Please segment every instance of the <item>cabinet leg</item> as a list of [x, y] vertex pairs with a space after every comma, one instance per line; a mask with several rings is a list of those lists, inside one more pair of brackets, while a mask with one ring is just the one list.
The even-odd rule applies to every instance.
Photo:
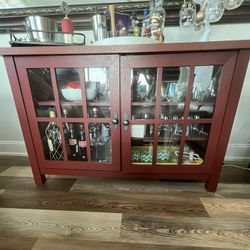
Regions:
[[214, 177], [211, 177], [210, 179], [206, 181], [205, 186], [206, 190], [209, 192], [216, 192], [218, 184], [219, 179]]
[[34, 174], [34, 178], [36, 185], [41, 185], [45, 183], [46, 182], [46, 178], [44, 174]]

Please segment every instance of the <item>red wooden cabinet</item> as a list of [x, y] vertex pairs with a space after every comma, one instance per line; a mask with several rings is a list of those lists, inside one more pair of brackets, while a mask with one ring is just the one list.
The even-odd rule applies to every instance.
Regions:
[[202, 44], [174, 45], [95, 47], [75, 47], [50, 48], [13, 48], [0, 50], [5, 56], [5, 60], [34, 176], [37, 184], [44, 183], [46, 174], [90, 175], [101, 176], [205, 180], [207, 191], [215, 191], [216, 189], [223, 160], [249, 57], [249, 51], [240, 52], [250, 44], [226, 43], [204, 43], [201, 50], [196, 49]]

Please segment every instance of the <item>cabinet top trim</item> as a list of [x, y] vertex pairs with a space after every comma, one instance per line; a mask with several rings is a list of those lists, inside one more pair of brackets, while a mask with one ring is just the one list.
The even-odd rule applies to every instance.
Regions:
[[207, 42], [174, 43], [157, 44], [143, 45], [128, 45], [96, 46], [92, 45], [84, 46], [38, 46], [20, 47], [4, 48], [0, 48], [0, 55], [6, 56], [15, 55], [63, 55], [86, 54], [132, 54], [155, 53], [187, 52], [214, 51], [227, 50], [250, 49], [250, 40], [240, 40], [236, 41], [229, 41]]

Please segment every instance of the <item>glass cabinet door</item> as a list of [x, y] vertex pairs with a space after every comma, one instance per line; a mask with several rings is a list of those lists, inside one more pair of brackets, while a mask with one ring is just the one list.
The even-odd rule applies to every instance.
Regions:
[[183, 169], [208, 169], [210, 163], [215, 152], [216, 147], [208, 146], [217, 143], [215, 139], [219, 131], [218, 127], [223, 118], [220, 112], [226, 104], [226, 94], [227, 89], [226, 73], [232, 65], [230, 59], [233, 54], [229, 55], [203, 53], [197, 56], [191, 55], [128, 56], [123, 58], [122, 63], [123, 73], [122, 97], [121, 95], [123, 120], [122, 139], [123, 164], [126, 172], [146, 172], [183, 171]]
[[74, 56], [70, 58], [68, 57], [38, 57], [35, 65], [28, 59], [24, 59], [18, 63], [18, 71], [20, 76], [22, 89], [34, 138], [40, 142], [35, 145], [37, 151], [41, 162], [46, 167], [70, 167], [74, 169], [103, 170], [107, 169], [112, 170], [120, 170], [120, 148], [119, 105], [119, 77], [117, 69], [119, 60], [118, 56]]

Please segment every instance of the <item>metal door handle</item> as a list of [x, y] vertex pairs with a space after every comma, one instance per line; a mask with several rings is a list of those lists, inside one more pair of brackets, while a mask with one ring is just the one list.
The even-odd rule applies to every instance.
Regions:
[[129, 126], [128, 116], [125, 112], [124, 114], [124, 119], [123, 123], [124, 127], [124, 131], [128, 131], [128, 124]]
[[119, 121], [118, 118], [118, 114], [119, 113], [115, 112], [114, 111], [113, 116], [112, 122], [114, 126], [114, 129], [118, 129], [118, 125]]

